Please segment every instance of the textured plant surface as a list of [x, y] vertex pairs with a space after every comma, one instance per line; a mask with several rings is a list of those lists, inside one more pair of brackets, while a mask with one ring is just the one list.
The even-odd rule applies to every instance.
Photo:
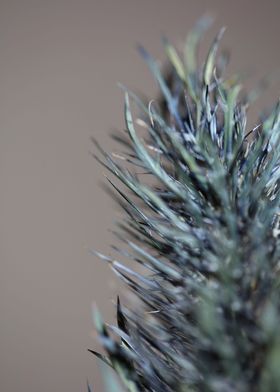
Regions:
[[[140, 51], [159, 85], [162, 99], [158, 102], [144, 103], [133, 93], [125, 88], [125, 117], [127, 137], [121, 143], [127, 148], [124, 165], [98, 146], [103, 156], [102, 163], [124, 185], [116, 185], [109, 180], [123, 201], [119, 202], [126, 212], [117, 234], [127, 243], [122, 250], [116, 248], [121, 258], [129, 257], [147, 270], [142, 274], [133, 271], [116, 259], [96, 253], [106, 261], [143, 303], [129, 309], [117, 303], [117, 326], [106, 326], [99, 315], [95, 313], [97, 331], [106, 355], [96, 354], [117, 372], [125, 390], [132, 392], [176, 392], [199, 391], [233, 392], [254, 391], [280, 391], [280, 331], [279, 246], [280, 112], [278, 104], [269, 115], [261, 115], [253, 129], [247, 129], [246, 122], [247, 111], [256, 96], [258, 89], [247, 94], [242, 90], [240, 77], [224, 78], [226, 56], [217, 53], [219, 42], [224, 30], [219, 32], [202, 64], [197, 62], [197, 49], [201, 36], [208, 26], [207, 18], [199, 21], [188, 37], [182, 57], [166, 39], [164, 45], [172, 71], [167, 79], [161, 72], [158, 63], [141, 47]], [[137, 118], [132, 113], [132, 105], [138, 111]], [[112, 385], [111, 391], [117, 390], [117, 386]], [[135, 173], [140, 170], [146, 174]]]

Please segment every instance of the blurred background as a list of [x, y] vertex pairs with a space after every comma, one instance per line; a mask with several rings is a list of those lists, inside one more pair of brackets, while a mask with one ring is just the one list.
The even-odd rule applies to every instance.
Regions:
[[[110, 139], [111, 130], [123, 128], [123, 93], [117, 86], [118, 81], [153, 98], [157, 88], [147, 68], [135, 49], [139, 42], [160, 60], [164, 59], [161, 38], [163, 33], [175, 44], [180, 46], [197, 19], [208, 11], [217, 18], [202, 46], [207, 47], [222, 24], [228, 27], [222, 45], [230, 50], [232, 57], [229, 70], [236, 71], [249, 68], [256, 72], [247, 85], [252, 86], [258, 78], [280, 68], [279, 34], [280, 30], [279, 18], [280, 4], [278, 0], [255, 1], [247, 0], [222, 1], [207, 0], [134, 0], [0, 0], [0, 7], [0, 273], [0, 392], [85, 392], [87, 379], [95, 386], [94, 392], [104, 392], [97, 361], [86, 349], [99, 347], [94, 338], [91, 314], [92, 304], [96, 303], [107, 321], [113, 321], [115, 293], [121, 289], [112, 272], [96, 257], [89, 254], [92, 247], [110, 255], [110, 246], [115, 240], [109, 229], [113, 229], [113, 221], [119, 217], [119, 212], [110, 196], [102, 190], [103, 169], [89, 154], [95, 150], [90, 138], [94, 135], [109, 152], [119, 147]], [[250, 114], [250, 123], [256, 124], [259, 107], [270, 107], [278, 97], [280, 84], [276, 83], [258, 102]]]

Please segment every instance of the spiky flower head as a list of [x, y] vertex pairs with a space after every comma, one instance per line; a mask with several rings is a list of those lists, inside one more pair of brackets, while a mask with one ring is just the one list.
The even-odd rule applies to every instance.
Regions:
[[[118, 250], [121, 257], [129, 257], [147, 271], [139, 273], [113, 258], [97, 254], [107, 261], [143, 304], [135, 307], [124, 307], [117, 303], [117, 326], [105, 326], [97, 313], [97, 331], [107, 354], [98, 356], [117, 371], [127, 392], [176, 392], [199, 391], [231, 392], [280, 391], [280, 332], [279, 245], [280, 113], [278, 104], [269, 115], [259, 118], [253, 129], [246, 129], [247, 111], [255, 96], [254, 92], [244, 94], [239, 78], [224, 79], [225, 56], [217, 54], [218, 44], [224, 30], [220, 31], [213, 43], [203, 64], [197, 63], [197, 46], [206, 24], [204, 19], [198, 23], [187, 39], [183, 56], [164, 38], [164, 45], [172, 71], [168, 80], [161, 72], [158, 64], [142, 47], [140, 50], [160, 87], [162, 102], [144, 103], [133, 93], [125, 88], [125, 120], [128, 137], [122, 141], [129, 151], [122, 157], [134, 170], [122, 165], [99, 147], [104, 157], [103, 164], [125, 186], [120, 186], [109, 180], [122, 199], [120, 203], [126, 213], [118, 233], [132, 251]], [[137, 118], [132, 114], [132, 103], [139, 113]], [[139, 169], [146, 175], [138, 174]]]

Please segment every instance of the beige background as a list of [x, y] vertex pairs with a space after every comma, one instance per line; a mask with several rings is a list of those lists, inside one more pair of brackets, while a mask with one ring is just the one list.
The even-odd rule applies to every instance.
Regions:
[[[114, 291], [113, 274], [95, 257], [89, 255], [89, 248], [96, 248], [107, 253], [114, 238], [108, 230], [117, 216], [117, 210], [109, 196], [105, 194], [100, 185], [103, 170], [89, 154], [93, 149], [89, 136], [94, 135], [110, 150], [115, 146], [109, 138], [110, 130], [123, 127], [123, 95], [115, 84], [120, 80], [130, 87], [151, 95], [155, 90], [150, 74], [135, 50], [136, 43], [140, 42], [158, 58], [163, 59], [160, 37], [163, 32], [174, 42], [180, 43], [197, 18], [207, 10], [217, 14], [217, 23], [206, 38], [207, 44], [222, 23], [228, 27], [223, 43], [232, 51], [231, 69], [237, 70], [253, 65], [257, 76], [280, 68], [279, 34], [280, 30], [279, 17], [280, 1], [237, 0], [233, 1], [134, 0], [68, 0], [0, 0], [0, 7], [0, 248], [0, 392], [85, 392], [87, 378], [94, 384], [96, 392], [103, 391], [96, 359], [86, 352], [87, 347], [97, 347], [92, 335], [91, 304], [96, 301], [107, 320], [112, 320]], [[270, 105], [279, 93], [279, 83], [259, 103]]]

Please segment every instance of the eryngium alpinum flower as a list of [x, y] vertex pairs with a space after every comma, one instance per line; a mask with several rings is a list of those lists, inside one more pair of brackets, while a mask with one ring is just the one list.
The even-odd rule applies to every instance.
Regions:
[[[277, 104], [269, 115], [261, 115], [253, 129], [247, 129], [246, 122], [247, 111], [259, 90], [243, 93], [238, 75], [228, 79], [223, 76], [227, 58], [218, 52], [218, 45], [224, 29], [220, 30], [201, 66], [197, 60], [197, 47], [208, 22], [201, 19], [189, 35], [182, 56], [167, 40], [163, 40], [171, 71], [168, 78], [161, 72], [158, 63], [141, 47], [140, 51], [159, 85], [161, 93], [160, 100], [145, 103], [125, 87], [125, 120], [127, 136], [118, 138], [127, 149], [124, 165], [120, 165], [114, 154], [107, 154], [96, 144], [104, 159], [98, 160], [124, 185], [117, 185], [109, 180], [119, 197], [125, 214], [117, 232], [131, 251], [114, 247], [122, 258], [129, 257], [146, 270], [143, 274], [132, 270], [114, 258], [95, 253], [110, 264], [112, 268], [143, 304], [135, 307], [123, 306], [117, 301], [117, 326], [104, 325], [99, 314], [95, 314], [97, 331], [106, 355], [94, 353], [117, 371], [125, 390], [132, 392], [172, 392], [205, 391], [225, 392], [280, 391], [280, 329], [279, 248], [280, 110]], [[140, 113], [132, 116], [132, 105]]]

